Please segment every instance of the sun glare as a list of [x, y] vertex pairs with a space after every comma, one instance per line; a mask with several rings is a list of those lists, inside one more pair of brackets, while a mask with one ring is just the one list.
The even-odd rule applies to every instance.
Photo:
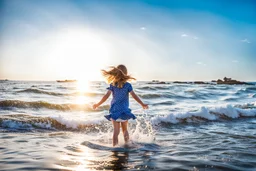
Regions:
[[87, 102], [88, 100], [87, 95], [86, 97], [86, 92], [87, 94], [90, 90], [89, 87], [89, 81], [85, 79], [80, 79], [76, 82], [76, 86], [78, 94], [76, 98], [76, 103], [79, 104], [83, 104]]
[[80, 93], [84, 93], [89, 91], [89, 81], [85, 79], [80, 79], [76, 82], [77, 86], [76, 84], [77, 88], [77, 89]]
[[85, 88], [84, 84], [90, 80], [100, 80], [101, 76], [99, 71], [106, 66], [106, 63], [109, 59], [110, 49], [108, 44], [103, 35], [99, 33], [95, 30], [91, 30], [83, 28], [75, 28], [71, 29], [65, 29], [59, 32], [56, 36], [54, 41], [54, 45], [49, 55], [51, 59], [49, 60], [53, 65], [57, 67], [55, 72], [62, 77], [66, 77], [79, 80], [78, 84], [81, 90]]

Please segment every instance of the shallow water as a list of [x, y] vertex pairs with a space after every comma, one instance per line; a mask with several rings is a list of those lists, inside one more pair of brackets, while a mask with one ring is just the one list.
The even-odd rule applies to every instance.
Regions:
[[0, 83], [0, 132], [1, 136], [0, 150], [2, 155], [0, 156], [1, 170], [121, 170], [214, 170], [256, 170], [256, 86], [252, 85], [248, 86], [202, 85], [187, 85], [177, 84], [155, 85], [139, 82], [133, 84], [135, 92], [150, 106], [150, 110], [142, 110], [131, 98], [131, 107], [138, 120], [129, 122], [131, 143], [125, 146], [121, 133], [119, 137], [120, 141], [119, 147], [112, 148], [112, 124], [103, 118], [109, 107], [109, 101], [96, 111], [91, 109], [91, 104], [98, 101], [104, 93], [107, 86], [104, 82], [95, 82], [90, 84], [87, 89], [79, 89], [77, 83], [33, 82], [8, 81]]

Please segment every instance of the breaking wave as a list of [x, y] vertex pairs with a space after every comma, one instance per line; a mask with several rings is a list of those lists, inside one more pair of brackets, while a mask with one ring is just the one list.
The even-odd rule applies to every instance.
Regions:
[[103, 93], [86, 92], [84, 93], [79, 92], [69, 93], [59, 93], [46, 91], [33, 88], [31, 88], [27, 89], [18, 91], [15, 92], [18, 93], [27, 93], [42, 94], [50, 95], [55, 96], [74, 96], [79, 95], [90, 96], [94, 96], [103, 95]]
[[[234, 119], [256, 117], [256, 103], [252, 103], [248, 104], [235, 106], [228, 105], [223, 107], [219, 107], [209, 108], [203, 107], [197, 111], [191, 111], [179, 113], [173, 113], [166, 115], [154, 114], [141, 115], [137, 115], [137, 119], [136, 124], [143, 128], [143, 124], [155, 128], [167, 123], [168, 124], [174, 124], [195, 123], [199, 124], [203, 122], [220, 121], [231, 121]], [[76, 131], [91, 130], [102, 130], [111, 128], [111, 122], [107, 121], [103, 116], [97, 119], [83, 120], [79, 119], [77, 120], [70, 118], [66, 118], [62, 116], [52, 117], [35, 116], [31, 115], [23, 114], [14, 114], [10, 115], [0, 115], [0, 127], [10, 129], [38, 129], [36, 128], [44, 129], [67, 130]]]
[[144, 90], [167, 90], [171, 88], [169, 87], [155, 86], [142, 86], [144, 87], [139, 87], [135, 89]]
[[[50, 103], [43, 101], [37, 101], [31, 102], [16, 100], [3, 100], [5, 101], [0, 101], [0, 108], [4, 109], [15, 108], [32, 108], [36, 109], [43, 108], [56, 110], [63, 111], [77, 110], [82, 111], [96, 111], [92, 109], [91, 105], [87, 104], [56, 104]], [[105, 110], [109, 109], [109, 105], [103, 105], [99, 107], [98, 110]]]
[[153, 125], [157, 125], [163, 123], [172, 123], [170, 124], [187, 123], [196, 122], [196, 123], [200, 122], [213, 121], [222, 121], [234, 119], [238, 118], [251, 117], [256, 117], [256, 106], [255, 102], [250, 104], [241, 105], [233, 106], [229, 105], [222, 107], [206, 108], [208, 107], [201, 107], [201, 109], [197, 111], [192, 111], [181, 113], [173, 113], [166, 115], [160, 116], [162, 115], [153, 116], [155, 117], [151, 118], [151, 122]]
[[96, 126], [100, 126], [104, 119], [100, 119], [96, 120], [95, 119], [91, 120], [79, 120], [67, 119], [61, 116], [55, 117], [42, 117], [23, 114], [14, 114], [12, 115], [1, 115], [0, 118], [0, 127], [11, 129], [21, 129], [25, 130], [38, 129], [42, 129], [63, 130], [78, 130], [95, 129]]
[[33, 88], [30, 88], [28, 89], [17, 91], [17, 93], [31, 93], [40, 94], [44, 94], [56, 96], [66, 95], [61, 93], [51, 92], [45, 91]]

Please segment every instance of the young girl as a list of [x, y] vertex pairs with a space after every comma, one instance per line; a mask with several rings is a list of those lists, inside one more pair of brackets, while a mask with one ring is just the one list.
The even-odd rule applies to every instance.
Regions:
[[132, 85], [128, 82], [127, 81], [131, 80], [135, 80], [136, 79], [128, 75], [127, 74], [127, 68], [123, 65], [119, 65], [116, 67], [112, 67], [112, 69], [108, 71], [102, 69], [102, 73], [105, 78], [106, 76], [107, 82], [111, 84], [110, 85], [107, 92], [98, 103], [93, 105], [93, 109], [96, 109], [98, 107], [107, 100], [111, 93], [112, 93], [113, 98], [111, 102], [111, 106], [109, 111], [110, 113], [109, 115], [105, 116], [108, 120], [112, 121], [114, 129], [113, 136], [113, 146], [116, 146], [118, 143], [118, 137], [120, 130], [120, 125], [121, 125], [125, 142], [127, 143], [129, 139], [129, 136], [127, 128], [128, 126], [128, 120], [132, 118], [132, 119], [136, 119], [135, 115], [131, 113], [131, 109], [129, 109], [129, 92], [133, 98], [141, 105], [143, 109], [147, 109], [148, 105], [143, 103], [133, 90]]

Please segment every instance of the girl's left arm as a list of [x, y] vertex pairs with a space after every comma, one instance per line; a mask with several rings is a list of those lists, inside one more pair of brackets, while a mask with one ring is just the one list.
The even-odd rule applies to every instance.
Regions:
[[111, 92], [109, 89], [105, 95], [104, 95], [100, 101], [100, 102], [97, 103], [93, 105], [93, 109], [96, 109], [97, 108], [103, 103], [107, 100], [111, 93]]

